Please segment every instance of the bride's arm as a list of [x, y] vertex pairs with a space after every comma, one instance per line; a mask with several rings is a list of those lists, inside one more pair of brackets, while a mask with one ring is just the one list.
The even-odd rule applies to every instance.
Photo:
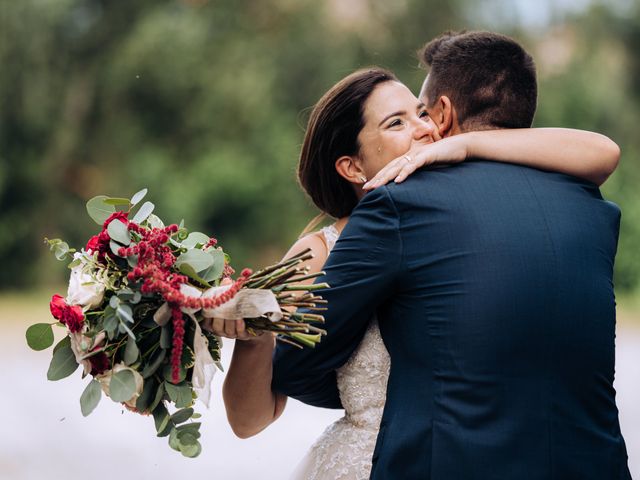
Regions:
[[406, 155], [392, 161], [363, 187], [368, 190], [387, 183], [392, 179], [399, 183], [419, 167], [436, 163], [457, 163], [469, 158], [479, 158], [496, 161], [514, 163], [567, 174], [601, 185], [617, 167], [620, 155], [620, 150], [617, 144], [607, 137], [597, 133], [573, 129], [557, 128], [533, 128], [529, 129], [510, 129], [470, 132], [448, 137], [431, 144], [414, 145]]
[[[236, 435], [241, 438], [248, 438], [262, 431], [281, 415], [286, 405], [286, 396], [271, 391], [272, 371], [272, 357], [275, 344], [275, 337], [269, 333], [255, 338], [247, 334], [243, 320], [232, 320], [214, 319], [212, 330], [218, 335], [237, 339], [235, 343], [232, 360], [223, 385], [223, 398], [229, 424]], [[320, 271], [327, 257], [326, 247], [318, 235], [311, 234], [299, 239], [284, 257], [285, 259], [310, 247], [315, 257], [303, 264], [309, 267], [311, 274]], [[302, 283], [314, 283], [311, 279]]]

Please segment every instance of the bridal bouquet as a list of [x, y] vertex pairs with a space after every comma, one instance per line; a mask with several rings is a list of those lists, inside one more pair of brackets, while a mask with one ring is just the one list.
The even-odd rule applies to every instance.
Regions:
[[47, 378], [55, 381], [69, 376], [81, 365], [83, 378], [88, 375], [92, 377], [80, 398], [82, 415], [89, 415], [100, 401], [102, 393], [134, 412], [153, 415], [158, 436], [169, 436], [169, 446], [188, 457], [196, 457], [201, 451], [198, 415], [193, 409], [194, 399], [199, 398], [208, 406], [210, 382], [220, 357], [220, 343], [217, 337], [199, 326], [204, 318], [246, 318], [248, 332], [271, 331], [278, 333], [278, 339], [300, 346], [314, 346], [325, 332], [312, 324], [324, 320], [320, 314], [294, 312], [295, 308], [303, 306], [312, 311], [320, 311], [325, 301], [314, 292], [327, 284], [307, 285], [298, 283], [317, 276], [298, 266], [312, 255], [308, 251], [254, 273], [246, 268], [234, 282], [228, 256], [213, 238], [199, 232], [190, 232], [181, 224], [166, 225], [153, 213], [154, 204], [142, 201], [147, 193], [146, 188], [129, 199], [98, 196], [86, 203], [89, 216], [102, 227], [98, 234], [90, 238], [84, 249], [77, 251], [60, 239], [45, 240], [60, 261], [72, 257], [68, 296], [53, 295], [49, 308], [57, 322], [33, 324], [26, 332], [27, 343], [35, 350], [44, 350], [54, 343], [52, 324], [65, 328], [67, 334], [54, 348]]

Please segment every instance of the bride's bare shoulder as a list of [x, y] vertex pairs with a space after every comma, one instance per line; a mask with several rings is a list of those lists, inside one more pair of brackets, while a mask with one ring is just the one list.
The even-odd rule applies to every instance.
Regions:
[[306, 235], [298, 239], [290, 248], [284, 257], [286, 259], [308, 248], [312, 251], [314, 257], [303, 264], [310, 268], [310, 273], [320, 272], [328, 256], [328, 250], [324, 235], [320, 230]]

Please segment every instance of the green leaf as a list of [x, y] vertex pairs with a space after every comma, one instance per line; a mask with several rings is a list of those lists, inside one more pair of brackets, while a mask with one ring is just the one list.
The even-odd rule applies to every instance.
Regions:
[[54, 352], [47, 374], [47, 378], [52, 381], [56, 381], [65, 378], [74, 373], [78, 366], [73, 352], [70, 345], [70, 339], [69, 342], [63, 345], [62, 346], [62, 341]]
[[161, 219], [157, 216], [153, 214], [152, 214], [147, 218], [147, 222], [150, 228], [164, 228], [165, 226]]
[[171, 419], [175, 425], [182, 423], [186, 421], [191, 417], [194, 412], [194, 408], [185, 408], [180, 410], [179, 410], [172, 415]]
[[198, 441], [195, 445], [184, 445], [180, 442], [180, 450], [183, 456], [190, 458], [194, 458], [198, 456], [201, 452], [202, 450], [201, 445]]
[[170, 398], [175, 404], [177, 408], [182, 408], [190, 406], [193, 402], [192, 391], [191, 387], [187, 385], [175, 385], [170, 383], [166, 383], [165, 386], [167, 392]]
[[153, 414], [156, 431], [159, 433], [163, 432], [169, 423], [170, 419], [169, 413], [166, 408], [163, 404], [158, 404], [158, 406], [153, 410]]
[[172, 345], [171, 331], [170, 330], [169, 323], [161, 328], [161, 332], [159, 344], [162, 349], [169, 349]]
[[28, 346], [34, 350], [38, 351], [43, 350], [51, 346], [54, 341], [53, 331], [51, 325], [46, 323], [40, 323], [30, 326], [26, 331], [26, 338]]
[[133, 205], [137, 205], [146, 195], [149, 189], [145, 188], [144, 188], [133, 195], [130, 202]]
[[109, 306], [114, 309], [118, 308], [118, 307], [120, 304], [120, 299], [118, 296], [114, 295], [110, 297], [109, 302]]
[[108, 197], [104, 195], [100, 195], [92, 198], [87, 202], [86, 207], [88, 213], [91, 218], [99, 225], [103, 225], [107, 218], [116, 211], [115, 206], [106, 204], [105, 201]]
[[64, 338], [57, 343], [53, 350], [53, 354], [55, 354], [59, 349], [69, 347], [70, 349], [70, 338], [69, 336], [65, 336]]
[[150, 363], [145, 367], [141, 373], [144, 379], [149, 377], [155, 373], [162, 363], [166, 355], [167, 351], [168, 350], [160, 349], [155, 355]]
[[198, 274], [190, 264], [185, 263], [185, 264], [180, 265], [179, 270], [181, 273], [187, 276], [191, 279], [204, 286], [211, 287], [208, 281], [207, 281]]
[[126, 322], [130, 323], [134, 323], [133, 313], [132, 309], [129, 305], [124, 303], [120, 303], [116, 309], [116, 313], [119, 319]]
[[176, 428], [172, 428], [169, 437], [169, 446], [173, 449], [177, 451], [180, 451], [180, 442], [178, 438], [178, 431]]
[[120, 248], [124, 247], [123, 246], [113, 240], [110, 240], [109, 244], [111, 252], [116, 256], [120, 257], [119, 253], [118, 253]]
[[129, 232], [125, 224], [118, 220], [114, 220], [109, 223], [107, 228], [107, 232], [112, 240], [116, 241], [123, 245], [128, 246], [131, 242], [131, 237]]
[[155, 397], [153, 401], [149, 407], [149, 410], [153, 412], [162, 401], [165, 391], [164, 387], [164, 383], [160, 383], [156, 392]]
[[158, 388], [157, 382], [153, 379], [149, 379], [144, 382], [143, 389], [141, 394], [136, 401], [136, 409], [140, 412], [148, 412], [152, 400], [155, 396], [157, 392]]
[[107, 205], [115, 205], [113, 206], [122, 205], [130, 205], [130, 200], [126, 198], [112, 197], [110, 197], [103, 200], [103, 202]]
[[89, 415], [95, 408], [98, 404], [101, 398], [102, 392], [100, 384], [97, 380], [93, 379], [87, 386], [83, 392], [80, 398], [81, 411], [84, 417]]
[[129, 366], [137, 361], [139, 355], [139, 351], [138, 347], [134, 338], [129, 337], [125, 348], [124, 357], [124, 361], [127, 366]]
[[112, 375], [109, 387], [110, 396], [113, 401], [118, 402], [124, 402], [130, 400], [136, 391], [136, 386], [134, 374], [129, 370], [122, 370]]
[[147, 201], [147, 202], [143, 203], [142, 205], [131, 221], [135, 223], [139, 224], [146, 220], [152, 213], [155, 207], [153, 203]]
[[188, 248], [194, 248], [198, 244], [204, 245], [209, 241], [209, 237], [205, 234], [200, 232], [191, 232], [184, 241], [181, 241], [182, 245]]
[[223, 250], [213, 249], [207, 252], [213, 259], [213, 265], [206, 270], [201, 275], [207, 282], [211, 282], [220, 278], [224, 269], [225, 261], [225, 256]]
[[175, 263], [176, 267], [180, 268], [181, 265], [186, 264], [190, 265], [197, 273], [201, 272], [211, 267], [214, 263], [214, 258], [208, 253], [201, 250], [189, 250], [178, 257]]

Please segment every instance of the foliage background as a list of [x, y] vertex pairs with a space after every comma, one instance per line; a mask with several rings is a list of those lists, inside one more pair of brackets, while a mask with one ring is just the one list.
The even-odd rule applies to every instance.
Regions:
[[491, 28], [516, 37], [532, 52], [539, 66], [540, 98], [536, 126], [567, 126], [604, 132], [620, 144], [624, 152], [619, 169], [602, 189], [607, 197], [621, 205], [624, 214], [616, 276], [618, 292], [634, 292], [640, 279], [640, 259], [635, 247], [640, 237], [639, 167], [640, 79], [640, 7], [637, 2], [556, 2], [554, 10], [549, 3], [455, 0], [445, 2], [429, 0], [268, 0], [209, 1], [205, 0], [0, 0], [0, 240], [0, 290], [62, 282], [66, 274], [41, 244], [43, 236], [63, 237], [79, 247], [95, 228], [84, 212], [84, 201], [99, 193], [124, 197], [147, 185], [163, 219], [178, 221], [183, 218], [193, 227], [214, 234], [233, 255], [236, 267], [253, 266], [277, 259], [315, 213], [297, 186], [294, 171], [308, 111], [321, 94], [338, 79], [358, 67], [376, 63], [391, 68], [416, 92], [424, 76], [413, 52], [427, 40], [446, 29]]

